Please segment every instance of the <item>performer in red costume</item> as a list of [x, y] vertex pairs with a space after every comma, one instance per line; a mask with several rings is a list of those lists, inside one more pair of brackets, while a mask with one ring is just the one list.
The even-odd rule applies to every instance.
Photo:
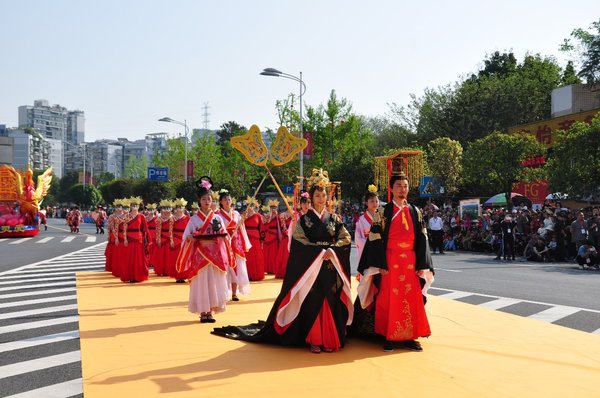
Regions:
[[190, 219], [183, 235], [183, 244], [180, 256], [177, 261], [177, 273], [190, 280], [189, 311], [200, 315], [200, 323], [214, 323], [213, 312], [217, 313], [225, 311], [229, 295], [226, 276], [227, 270], [235, 261], [225, 226], [226, 222], [219, 214], [215, 214], [211, 209], [212, 200], [211, 195], [212, 181], [210, 177], [204, 176], [197, 181], [198, 191], [198, 201], [200, 205], [200, 211]]
[[275, 274], [277, 270], [277, 257], [279, 249], [279, 246], [282, 234], [277, 208], [279, 205], [279, 201], [275, 199], [268, 201], [269, 212], [265, 217], [263, 223], [263, 227], [265, 231], [265, 236], [263, 244], [263, 250], [265, 261], [265, 271], [269, 274]]
[[174, 248], [173, 233], [174, 218], [171, 212], [174, 205], [172, 201], [164, 199], [160, 201], [159, 205], [161, 209], [161, 214], [157, 217], [156, 226], [155, 248], [154, 248], [151, 262], [154, 267], [155, 274], [159, 276], [168, 276], [167, 271], [168, 253], [171, 248]]
[[120, 202], [122, 210], [115, 220], [115, 245], [113, 253], [114, 254], [112, 264], [112, 272], [113, 276], [120, 278], [121, 271], [126, 265], [126, 248], [124, 244], [125, 238], [125, 228], [126, 222], [130, 209], [127, 199], [121, 199]]
[[233, 268], [228, 268], [227, 278], [232, 294], [232, 301], [239, 301], [237, 294], [238, 290], [242, 294], [246, 295], [250, 294], [250, 286], [246, 263], [246, 253], [249, 249], [251, 245], [246, 232], [242, 215], [232, 208], [232, 199], [229, 193], [226, 189], [219, 190], [219, 200], [220, 208], [217, 212], [225, 221], [225, 225], [228, 233], [231, 239], [231, 245], [236, 260]]
[[173, 246], [170, 246], [167, 252], [166, 270], [169, 277], [176, 279], [176, 283], [185, 283], [185, 278], [178, 274], [176, 270], [176, 263], [181, 249], [182, 241], [182, 237], [186, 227], [190, 219], [185, 208], [187, 201], [183, 198], [179, 198], [174, 201], [175, 209], [173, 217]]
[[145, 206], [144, 215], [145, 216], [149, 234], [149, 236], [146, 248], [146, 255], [148, 259], [148, 266], [153, 267], [152, 261], [153, 257], [153, 251], [155, 247], [156, 243], [156, 223], [157, 217], [156, 208], [156, 204], [150, 203]]
[[141, 197], [132, 197], [127, 200], [130, 207], [130, 211], [126, 216], [123, 223], [124, 231], [124, 236], [125, 260], [121, 267], [120, 274], [121, 281], [133, 283], [138, 282], [142, 282], [148, 279], [148, 266], [146, 254], [146, 247], [149, 235], [145, 216], [139, 213], [139, 207], [142, 203]]
[[107, 245], [105, 249], [105, 271], [112, 272], [117, 238], [118, 236], [118, 218], [122, 213], [122, 206], [121, 199], [114, 199], [113, 206], [114, 210], [112, 214], [108, 217], [107, 224], [108, 232], [108, 240]]
[[[275, 277], [279, 279], [283, 279], [285, 275], [289, 257], [290, 241], [293, 231], [291, 227], [293, 216], [287, 210], [279, 215], [280, 229], [282, 232], [282, 237], [279, 246], [277, 258], [277, 263]], [[293, 202], [292, 197], [286, 197], [285, 199], [291, 207]]]
[[[361, 307], [371, 314], [374, 324], [374, 333], [385, 338], [384, 351], [389, 352], [396, 346], [415, 351], [422, 351], [422, 347], [416, 339], [430, 336], [431, 332], [426, 313], [423, 287], [433, 282], [433, 268], [427, 240], [426, 228], [420, 211], [407, 202], [409, 188], [407, 176], [403, 174], [391, 176], [390, 183], [393, 200], [385, 206], [382, 218], [378, 212], [374, 217], [369, 236], [364, 246], [358, 269], [362, 276], [358, 289], [358, 294]], [[356, 321], [370, 318], [358, 315]]]
[[262, 250], [261, 234], [262, 216], [257, 212], [258, 204], [255, 198], [248, 197], [246, 201], [247, 205], [246, 216], [244, 223], [251, 246], [246, 255], [248, 276], [250, 281], [259, 281], [265, 279], [265, 269], [263, 249]]

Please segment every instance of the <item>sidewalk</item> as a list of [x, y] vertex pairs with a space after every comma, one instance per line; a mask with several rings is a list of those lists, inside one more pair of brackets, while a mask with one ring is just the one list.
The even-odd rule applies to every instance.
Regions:
[[270, 278], [252, 285], [252, 295], [228, 306], [227, 312], [216, 315], [217, 324], [200, 324], [196, 316], [187, 312], [188, 286], [165, 278], [153, 278], [141, 284], [126, 284], [106, 273], [79, 273], [77, 279], [84, 389], [85, 398], [130, 396], [151, 397], [161, 395], [172, 397], [320, 397], [390, 397], [403, 396], [436, 397], [597, 397], [600, 390], [600, 336], [437, 297], [430, 297], [427, 307], [433, 334], [431, 338], [422, 340], [424, 352], [418, 353], [399, 350], [385, 354], [379, 345], [352, 339], [344, 349], [337, 353], [315, 355], [304, 349], [244, 343], [210, 335], [213, 326], [248, 323], [266, 318], [281, 282]]

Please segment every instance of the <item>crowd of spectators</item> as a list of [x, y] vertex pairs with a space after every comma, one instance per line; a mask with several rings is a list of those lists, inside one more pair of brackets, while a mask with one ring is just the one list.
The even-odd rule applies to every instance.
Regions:
[[[580, 268], [598, 269], [600, 262], [598, 254], [600, 247], [600, 207], [590, 207], [583, 209], [570, 209], [562, 207], [560, 202], [546, 201], [540, 209], [532, 209], [525, 206], [515, 207], [511, 210], [501, 207], [483, 208], [481, 216], [473, 216], [469, 213], [460, 215], [457, 208], [447, 204], [440, 208], [432, 204], [424, 206], [422, 210], [426, 224], [430, 225], [429, 220], [436, 215], [443, 220], [442, 246], [438, 252], [458, 250], [492, 253], [496, 255], [495, 259], [512, 261], [516, 259], [541, 262], [557, 262], [572, 261], [577, 263]], [[363, 208], [358, 204], [345, 203], [340, 210], [345, 223], [351, 231]], [[429, 232], [430, 239], [441, 234]], [[438, 246], [437, 242], [431, 242], [433, 247]]]

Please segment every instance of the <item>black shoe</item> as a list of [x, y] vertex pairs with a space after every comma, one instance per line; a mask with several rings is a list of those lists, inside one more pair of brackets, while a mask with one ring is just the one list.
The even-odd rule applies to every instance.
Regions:
[[239, 301], [239, 298], [235, 295], [232, 296], [232, 301]]
[[419, 351], [417, 352], [423, 351], [423, 349], [419, 342], [415, 340], [406, 340], [408, 341], [403, 341], [402, 344], [403, 348], [413, 351]]
[[383, 351], [386, 352], [393, 352], [394, 350], [393, 343], [390, 341], [386, 340], [383, 346]]
[[494, 260], [501, 260], [501, 258], [499, 257], [495, 257]]
[[183, 279], [178, 279], [177, 278], [176, 283], [185, 283], [185, 280]]

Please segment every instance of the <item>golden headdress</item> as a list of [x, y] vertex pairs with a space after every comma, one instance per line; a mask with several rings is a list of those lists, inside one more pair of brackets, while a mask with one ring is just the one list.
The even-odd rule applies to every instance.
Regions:
[[175, 207], [184, 207], [186, 206], [188, 202], [183, 198], [176, 198], [173, 203]]
[[159, 202], [159, 207], [164, 208], [173, 208], [174, 204], [171, 200], [167, 199], [164, 199]]
[[147, 203], [145, 207], [150, 210], [156, 210], [157, 206], [157, 204], [155, 203]]
[[280, 202], [276, 199], [272, 199], [268, 200], [268, 207], [278, 207]]
[[368, 184], [368, 192], [373, 193], [377, 193], [377, 188], [374, 184], [370, 184], [369, 186]]
[[121, 201], [123, 207], [130, 207], [131, 204], [130, 199], [131, 198], [123, 198]]
[[250, 207], [258, 208], [259, 206], [259, 204], [255, 197], [247, 196], [246, 201], [247, 206]]
[[211, 196], [213, 201], [219, 201], [219, 192], [213, 191], [211, 191]]
[[113, 203], [113, 206], [116, 207], [123, 206], [123, 204], [122, 199], [115, 199]]
[[138, 196], [136, 197], [132, 197], [128, 198], [130, 206], [131, 205], [135, 205], [140, 206], [143, 202], [142, 198]]
[[199, 209], [199, 206], [197, 202], [192, 202], [190, 206], [191, 206], [191, 209]]
[[268, 213], [270, 210], [268, 206], [263, 206], [262, 205], [261, 210], [263, 213]]
[[323, 188], [329, 190], [331, 186], [331, 183], [328, 176], [328, 172], [321, 168], [319, 169], [313, 168], [311, 176], [306, 179], [307, 183], [307, 187], [309, 190], [314, 186], [318, 186]]
[[291, 205], [292, 207], [294, 200], [293, 196], [284, 196], [284, 199], [290, 207]]

